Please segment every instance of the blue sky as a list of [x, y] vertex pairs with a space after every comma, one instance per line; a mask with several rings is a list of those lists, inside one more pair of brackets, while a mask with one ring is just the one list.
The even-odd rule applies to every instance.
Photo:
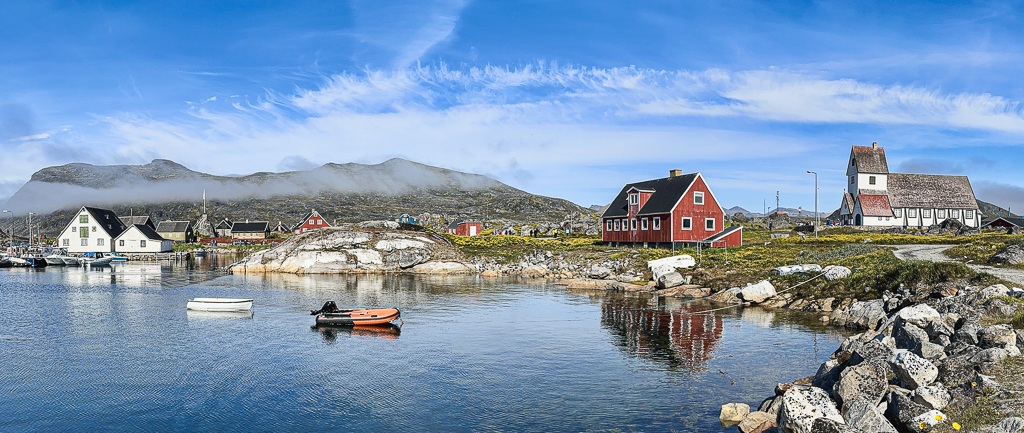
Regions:
[[722, 204], [759, 210], [781, 190], [782, 206], [813, 208], [813, 178], [806, 170], [818, 171], [822, 211], [838, 208], [850, 145], [884, 145], [891, 170], [968, 175], [979, 198], [1024, 211], [1024, 112], [1022, 7], [1016, 3], [806, 2], [628, 2], [591, 0], [516, 2], [481, 1], [221, 2], [1, 2], [0, 24], [0, 200], [14, 193], [37, 169], [62, 163], [135, 164], [166, 157], [196, 170], [223, 175], [301, 169], [329, 162], [378, 163], [393, 156], [491, 176], [529, 192], [566, 198], [583, 205], [608, 203], [624, 183], [666, 176], [670, 168], [703, 172]]

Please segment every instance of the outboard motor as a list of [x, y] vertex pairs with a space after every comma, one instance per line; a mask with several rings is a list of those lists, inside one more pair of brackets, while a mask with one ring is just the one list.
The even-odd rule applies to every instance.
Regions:
[[334, 301], [327, 301], [320, 310], [311, 310], [310, 315], [315, 315], [325, 313], [331, 313], [338, 312], [339, 310]]

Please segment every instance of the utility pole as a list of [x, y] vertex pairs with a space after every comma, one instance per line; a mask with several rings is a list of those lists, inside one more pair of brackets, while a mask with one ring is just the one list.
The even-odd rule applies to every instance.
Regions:
[[28, 243], [28, 247], [31, 248], [32, 244], [32, 216], [35, 214], [29, 211], [28, 216], [29, 214], [28, 225], [28, 237], [29, 235]]
[[776, 206], [776, 212], [778, 215], [779, 211], [779, 202], [780, 204], [779, 197], [779, 191], [777, 191], [776, 195], [776, 199], [777, 203]]
[[814, 230], [815, 234], [815, 239], [819, 238], [818, 237], [819, 216], [818, 215], [818, 190], [817, 177], [818, 177], [817, 173], [809, 170], [808, 169], [807, 173], [814, 174], [815, 182], [815, 196], [814, 194], [815, 200], [815, 226]]

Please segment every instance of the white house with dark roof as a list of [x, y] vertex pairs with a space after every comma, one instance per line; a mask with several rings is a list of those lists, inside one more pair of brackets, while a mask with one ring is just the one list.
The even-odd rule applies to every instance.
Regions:
[[114, 240], [124, 231], [126, 227], [113, 211], [90, 207], [83, 207], [72, 219], [61, 232], [57, 238], [58, 245], [72, 254], [78, 254], [92, 252], [114, 252]]
[[978, 228], [981, 224], [981, 215], [969, 179], [965, 176], [895, 173], [889, 172], [883, 148], [873, 142], [872, 146], [853, 146], [847, 166], [847, 192], [843, 196], [839, 218], [843, 225], [889, 227], [926, 227], [938, 224], [947, 219], [955, 219], [970, 227]]
[[121, 253], [156, 253], [169, 252], [173, 250], [173, 241], [162, 238], [153, 228], [148, 225], [142, 224], [134, 224], [130, 226], [114, 239], [115, 251]]

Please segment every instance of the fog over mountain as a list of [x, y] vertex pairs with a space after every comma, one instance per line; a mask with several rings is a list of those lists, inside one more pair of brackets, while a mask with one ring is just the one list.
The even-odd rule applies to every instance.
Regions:
[[82, 205], [110, 208], [119, 214], [149, 215], [156, 220], [195, 220], [199, 217], [204, 189], [209, 203], [208, 213], [213, 222], [225, 217], [231, 221], [260, 220], [293, 224], [313, 207], [332, 222], [351, 222], [372, 219], [392, 219], [403, 213], [414, 215], [427, 213], [479, 219], [515, 222], [559, 221], [569, 213], [591, 213], [584, 208], [565, 200], [534, 195], [514, 188], [489, 177], [440, 168], [400, 159], [392, 159], [379, 164], [327, 164], [307, 170], [277, 173], [261, 172], [237, 177], [219, 176], [194, 171], [173, 161], [158, 159], [144, 165], [123, 165], [101, 166], [79, 163], [50, 167], [38, 171], [2, 207], [13, 212], [16, 217], [13, 225], [19, 228], [28, 212], [36, 213], [34, 226], [45, 233], [59, 231]]

